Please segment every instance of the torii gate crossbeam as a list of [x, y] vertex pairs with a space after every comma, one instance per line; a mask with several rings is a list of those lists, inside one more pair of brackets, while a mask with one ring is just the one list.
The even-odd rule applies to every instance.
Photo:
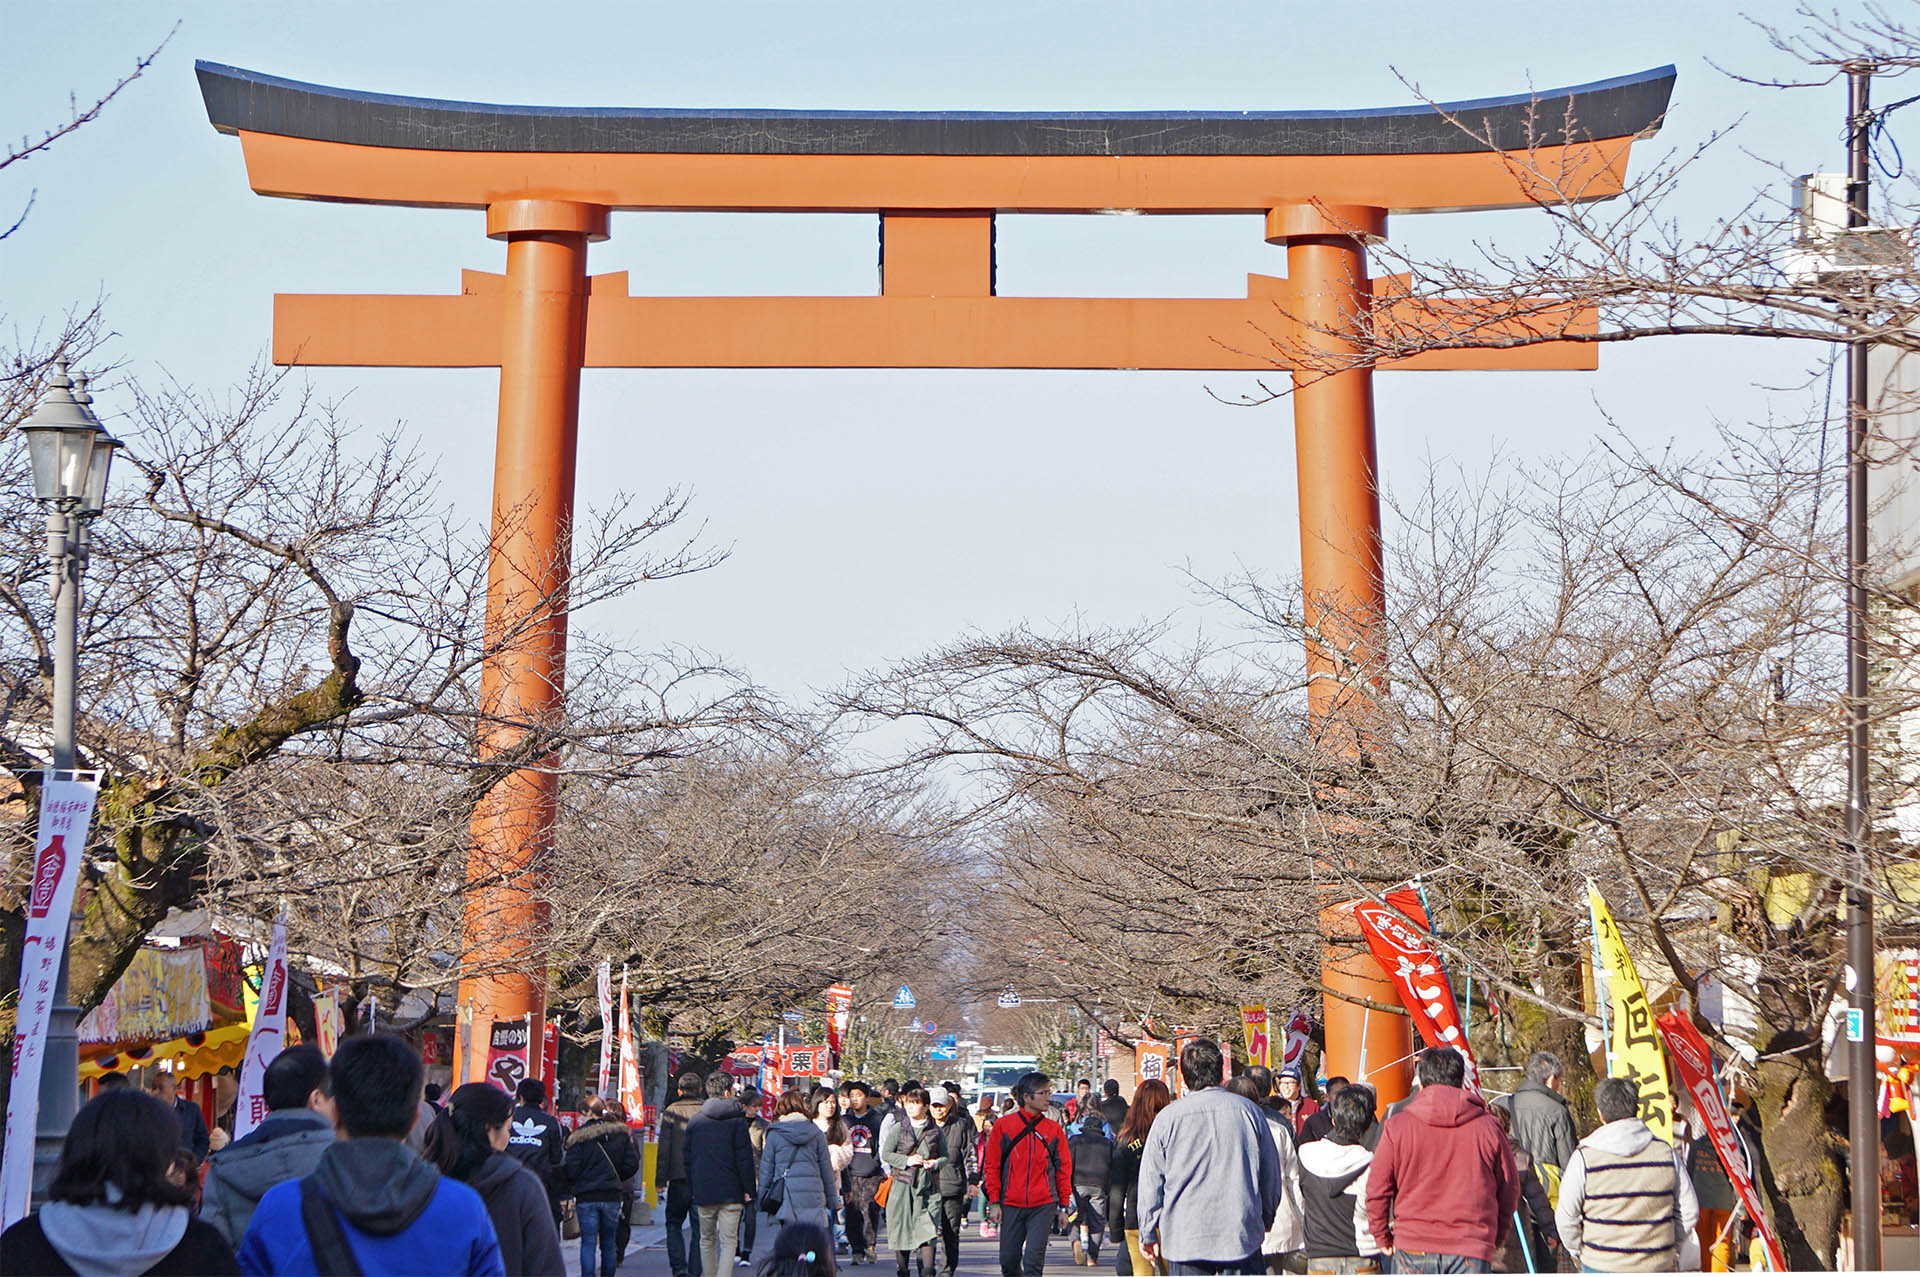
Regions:
[[[1428, 350], [1378, 366], [1396, 369], [1594, 369], [1596, 346], [1552, 339], [1592, 333], [1594, 311], [1551, 299], [1499, 308], [1407, 298], [1404, 279], [1368, 277], [1365, 242], [1385, 234], [1387, 214], [1476, 210], [1614, 197], [1622, 191], [1633, 141], [1658, 130], [1674, 83], [1673, 67], [1534, 95], [1372, 111], [1019, 113], [572, 109], [421, 100], [303, 84], [203, 62], [197, 68], [211, 123], [240, 138], [252, 188], [267, 196], [484, 210], [487, 235], [507, 242], [505, 275], [464, 272], [460, 293], [440, 297], [276, 296], [273, 346], [278, 364], [500, 367], [501, 378], [487, 631], [495, 643], [482, 682], [483, 758], [511, 748], [529, 723], [559, 712], [564, 690], [566, 574], [582, 367], [903, 367], [1292, 370], [1307, 620], [1310, 715], [1337, 733], [1356, 689], [1341, 687], [1338, 658], [1371, 655], [1373, 619], [1384, 616], [1370, 350], [1383, 330], [1475, 331], [1528, 345]], [[877, 214], [882, 248], [879, 295], [866, 297], [632, 298], [625, 275], [587, 276], [587, 248], [624, 209]], [[1120, 299], [997, 297], [992, 240], [996, 213], [1263, 213], [1268, 241], [1287, 246], [1287, 277], [1251, 276], [1244, 298]], [[532, 887], [555, 813], [552, 774], [530, 767], [490, 794], [473, 819], [472, 874], [506, 873], [502, 885], [471, 893], [462, 1004], [476, 1010], [461, 1050], [466, 1078], [484, 1076], [488, 1020], [528, 1015], [538, 1044], [543, 994]], [[1330, 994], [1323, 1003], [1332, 1072], [1356, 1076], [1364, 1059], [1385, 1103], [1405, 1091], [1406, 1023]], [[1345, 934], [1332, 934], [1324, 981], [1336, 993], [1393, 1003], [1392, 986]]]

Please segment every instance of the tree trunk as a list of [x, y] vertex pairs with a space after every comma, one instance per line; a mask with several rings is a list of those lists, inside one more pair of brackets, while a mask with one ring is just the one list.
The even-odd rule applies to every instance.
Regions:
[[1756, 1071], [1755, 1113], [1760, 1117], [1762, 1152], [1758, 1168], [1761, 1188], [1773, 1204], [1775, 1224], [1790, 1270], [1831, 1269], [1844, 1199], [1844, 1175], [1837, 1145], [1829, 1130], [1825, 1111], [1833, 1089], [1824, 1071], [1819, 1043], [1796, 1029], [1772, 1034], [1763, 1027], [1758, 1045], [1763, 1058]]

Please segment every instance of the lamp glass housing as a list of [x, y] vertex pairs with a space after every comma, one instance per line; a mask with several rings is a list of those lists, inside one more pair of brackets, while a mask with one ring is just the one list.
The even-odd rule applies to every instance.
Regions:
[[110, 468], [115, 454], [122, 445], [120, 441], [102, 430], [94, 441], [90, 450], [83, 492], [81, 498], [80, 513], [85, 516], [96, 516], [103, 510]]
[[36, 498], [43, 502], [59, 502], [82, 499], [85, 495], [95, 440], [105, 433], [94, 425], [38, 425], [29, 421], [20, 429], [26, 435], [33, 473]]

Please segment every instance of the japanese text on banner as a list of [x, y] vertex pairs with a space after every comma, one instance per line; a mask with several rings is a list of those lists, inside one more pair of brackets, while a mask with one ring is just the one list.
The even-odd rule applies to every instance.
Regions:
[[1657, 1022], [1684, 1087], [1690, 1097], [1718, 1157], [1765, 1246], [1774, 1272], [1788, 1271], [1784, 1256], [1771, 1230], [1749, 1170], [1747, 1158], [1736, 1137], [1733, 1120], [1715, 1076], [1710, 1049], [1695, 1027], [1678, 1012], [1660, 1016]]
[[267, 960], [261, 975], [261, 987], [243, 1058], [234, 1113], [234, 1139], [245, 1137], [266, 1118], [267, 1106], [264, 1091], [264, 1071], [285, 1046], [285, 1025], [288, 995], [288, 979], [285, 916], [273, 923]]
[[75, 890], [99, 784], [99, 773], [48, 773], [42, 783], [35, 853], [19, 979], [11, 1079], [6, 1115], [4, 1156], [0, 1158], [0, 1228], [24, 1218], [29, 1208], [39, 1091], [58, 969], [65, 949]]
[[1634, 1080], [1640, 1095], [1640, 1115], [1658, 1139], [1671, 1142], [1673, 1117], [1671, 1089], [1654, 1017], [1631, 957], [1603, 896], [1590, 885], [1589, 894], [1597, 946], [1606, 970], [1612, 1021], [1608, 1051], [1610, 1075]]

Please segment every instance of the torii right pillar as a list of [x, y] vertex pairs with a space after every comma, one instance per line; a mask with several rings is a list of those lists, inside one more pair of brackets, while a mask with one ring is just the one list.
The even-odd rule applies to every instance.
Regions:
[[[1298, 322], [1292, 372], [1309, 713], [1321, 746], [1354, 757], [1364, 750], [1372, 693], [1382, 689], [1376, 637], [1385, 609], [1372, 376], [1362, 342], [1372, 326], [1373, 282], [1368, 276], [1365, 240], [1385, 234], [1386, 212], [1375, 206], [1313, 204], [1278, 207], [1268, 214], [1267, 238], [1287, 248], [1288, 278]], [[1394, 986], [1363, 946], [1350, 912], [1329, 907], [1320, 914], [1326, 945], [1322, 973], [1326, 1073], [1375, 1085], [1382, 1107], [1408, 1094], [1412, 1037], [1409, 1016], [1368, 1009], [1368, 1001], [1389, 1008], [1399, 1001]]]

